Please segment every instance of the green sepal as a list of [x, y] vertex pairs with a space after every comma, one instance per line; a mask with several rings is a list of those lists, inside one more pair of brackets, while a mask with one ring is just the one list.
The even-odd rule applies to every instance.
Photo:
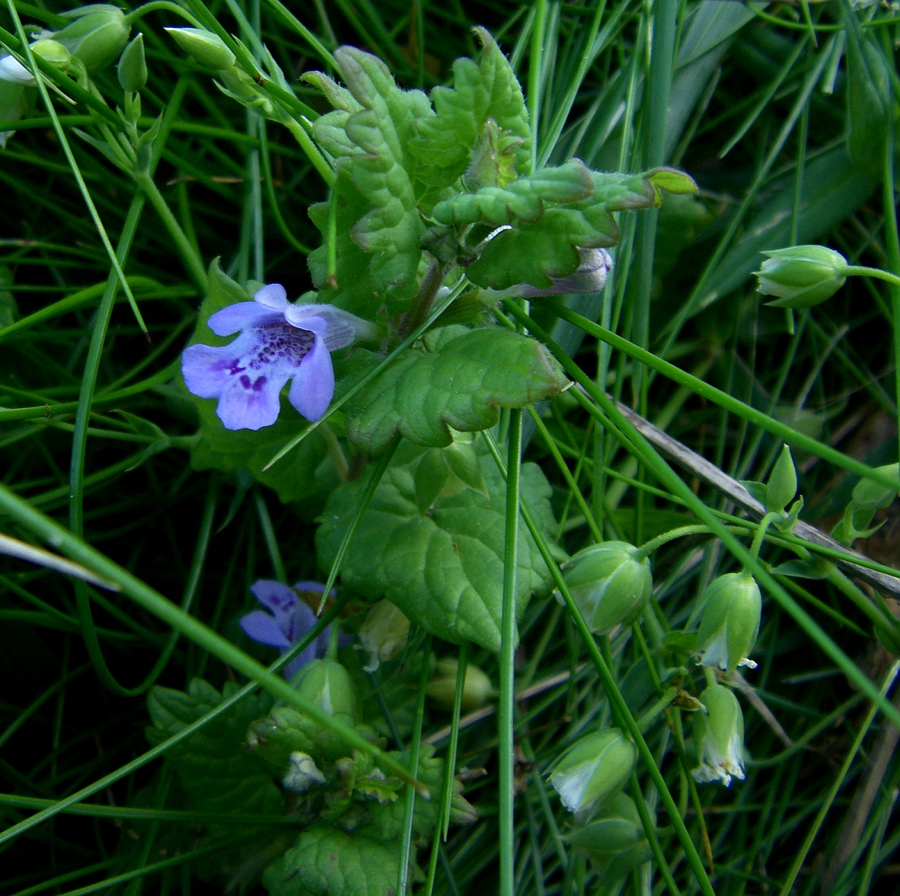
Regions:
[[[452, 443], [451, 428], [463, 432], [479, 431], [494, 425], [498, 419], [500, 407], [520, 407], [553, 397], [567, 387], [568, 382], [561, 368], [543, 345], [532, 339], [505, 329], [486, 328], [474, 330], [455, 325], [426, 336], [426, 351], [411, 347], [399, 355], [390, 366], [372, 379], [347, 405], [347, 438], [362, 451], [374, 456], [384, 450], [397, 432], [420, 446], [443, 447]], [[373, 355], [367, 364], [360, 364], [363, 371], [373, 368], [379, 359]]]
[[789, 577], [819, 580], [828, 578], [836, 569], [835, 564], [818, 555], [813, 555], [808, 559], [797, 559], [791, 560], [774, 567], [770, 570], [773, 575], [781, 575]]
[[415, 136], [410, 143], [409, 149], [420, 165], [418, 175], [425, 183], [441, 186], [450, 186], [461, 176], [472, 161], [472, 153], [479, 141], [489, 120], [494, 122], [500, 132], [510, 136], [504, 147], [515, 159], [514, 167], [520, 176], [531, 172], [531, 134], [528, 114], [520, 85], [509, 63], [489, 33], [482, 27], [473, 30], [483, 47], [477, 62], [467, 58], [457, 59], [453, 66], [454, 87], [436, 87], [430, 94], [437, 115], [418, 122]]
[[831, 533], [836, 540], [848, 545], [858, 538], [866, 538], [873, 534], [882, 526], [883, 522], [873, 527], [870, 525], [877, 511], [888, 507], [900, 492], [900, 464], [894, 463], [876, 468], [879, 473], [895, 476], [897, 483], [897, 488], [888, 487], [864, 478], [854, 487], [851, 500], [844, 512], [844, 516]]
[[[499, 653], [504, 556], [505, 482], [487, 451], [480, 442], [469, 450], [476, 453], [488, 495], [469, 489], [439, 496], [425, 513], [419, 507], [415, 484], [417, 467], [430, 452], [404, 443], [380, 482], [343, 559], [342, 584], [374, 600], [386, 597], [395, 603], [409, 619], [435, 635], [458, 644], [468, 640]], [[332, 494], [321, 517], [316, 542], [320, 566], [330, 568], [370, 480], [365, 476], [339, 486]], [[533, 539], [522, 524], [519, 538], [516, 613], [518, 619], [533, 593], [546, 594], [552, 585], [551, 577]], [[551, 538], [555, 525], [550, 503], [550, 486], [540, 469], [534, 464], [523, 464], [521, 478], [522, 498], [531, 510], [540, 529]]]
[[[247, 727], [253, 720], [266, 712], [272, 699], [263, 693], [247, 697], [185, 739], [167, 750], [166, 759], [174, 769], [193, 809], [214, 814], [254, 813], [279, 815], [283, 810], [282, 797], [265, 765], [244, 748], [243, 743]], [[152, 727], [147, 729], [148, 740], [155, 745], [177, 733], [215, 708], [240, 687], [234, 683], [226, 683], [222, 694], [204, 680], [194, 678], [186, 693], [161, 687], [153, 687], [148, 695], [148, 707]]]

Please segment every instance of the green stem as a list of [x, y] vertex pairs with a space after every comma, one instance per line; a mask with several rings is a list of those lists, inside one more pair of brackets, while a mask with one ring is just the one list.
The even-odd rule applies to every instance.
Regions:
[[150, 175], [142, 172], [137, 172], [134, 176], [137, 184], [147, 197], [162, 220], [182, 258], [188, 273], [201, 295], [206, 296], [208, 289], [208, 281], [206, 269], [200, 258]]
[[852, 265], [847, 267], [844, 271], [845, 276], [866, 276], [882, 280], [889, 283], [894, 286], [900, 287], [900, 277], [882, 269], [863, 266]]
[[418, 328], [426, 319], [439, 289], [447, 272], [446, 266], [433, 259], [422, 279], [413, 309], [403, 321], [397, 334], [397, 340], [401, 341]]
[[299, 122], [286, 115], [278, 119], [295, 138], [307, 156], [313, 166], [323, 179], [327, 186], [334, 188], [336, 181], [336, 173], [315, 145], [309, 135]]
[[779, 512], [772, 511], [764, 515], [760, 521], [753, 540], [751, 544], [750, 553], [754, 558], [758, 558], [759, 554], [766, 532], [771, 524], [776, 520], [782, 518], [782, 514]]
[[[534, 303], [550, 310], [559, 317], [575, 324], [589, 334], [675, 382], [688, 388], [697, 395], [712, 402], [793, 446], [807, 451], [840, 468], [888, 487], [896, 487], [896, 482], [890, 476], [848, 457], [827, 445], [800, 433], [728, 394], [712, 386], [620, 336], [561, 305], [548, 302], [539, 297], [532, 299]], [[514, 316], [521, 320], [522, 311], [509, 300], [503, 300], [504, 307]], [[533, 321], [528, 317], [525, 324], [536, 336], [546, 332], [541, 328], [533, 326]], [[549, 345], [552, 340], [548, 336], [539, 336]]]
[[125, 24], [130, 27], [141, 18], [149, 13], [164, 10], [172, 13], [191, 23], [191, 25], [199, 29], [206, 30], [202, 22], [187, 11], [175, 3], [168, 0], [151, 0], [151, 1], [133, 10], [125, 15]]
[[[527, 504], [522, 504], [520, 510], [526, 525], [538, 548], [579, 632], [582, 643], [598, 673], [604, 691], [607, 695], [617, 725], [627, 731], [634, 742], [652, 780], [677, 836], [684, 850], [684, 856], [694, 873], [700, 890], [706, 896], [716, 896], [693, 842], [650, 749], [646, 742], [609, 666], [604, 659], [593, 635], [574, 601], [543, 533], [537, 524]], [[506, 478], [506, 469], [499, 451], [490, 433], [486, 432], [486, 443], [502, 475]]]
[[520, 506], [520, 482], [522, 427], [522, 411], [514, 408], [509, 415], [506, 486], [504, 567], [501, 622], [501, 649], [499, 669], [498, 737], [500, 858], [500, 879], [499, 896], [515, 896], [514, 767], [515, 758], [514, 729], [515, 681], [514, 658], [516, 643], [516, 600]]

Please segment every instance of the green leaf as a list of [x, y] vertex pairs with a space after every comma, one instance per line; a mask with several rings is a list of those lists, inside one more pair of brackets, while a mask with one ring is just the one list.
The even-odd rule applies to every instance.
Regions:
[[504, 289], [524, 282], [539, 288], [550, 288], [553, 279], [571, 275], [582, 261], [577, 248], [601, 248], [615, 246], [620, 232], [611, 212], [653, 207], [661, 203], [661, 191], [671, 188], [680, 193], [696, 191], [696, 185], [688, 176], [671, 169], [655, 169], [644, 174], [635, 175], [591, 172], [594, 186], [593, 193], [589, 198], [561, 207], [548, 208], [540, 221], [522, 224], [498, 234], [488, 241], [480, 257], [467, 269], [467, 276], [474, 283], [485, 288]]
[[[272, 782], [269, 770], [245, 749], [244, 742], [248, 724], [266, 712], [271, 701], [266, 694], [246, 698], [167, 751], [166, 759], [172, 766], [189, 798], [192, 809], [221, 814], [245, 813], [278, 814], [284, 810], [281, 794]], [[194, 679], [186, 693], [155, 686], [148, 694], [148, 708], [153, 727], [146, 732], [151, 744], [160, 743], [217, 707], [223, 698], [216, 689], [203, 680]], [[224, 688], [224, 697], [230, 696], [239, 686], [229, 682]]]
[[400, 867], [400, 842], [384, 843], [358, 831], [350, 833], [321, 822], [311, 826], [300, 834], [295, 845], [263, 871], [263, 884], [272, 896], [394, 896]]
[[302, 514], [306, 519], [320, 511], [325, 497], [339, 480], [336, 470], [328, 455], [325, 440], [316, 432], [312, 433], [269, 469], [264, 468], [306, 425], [293, 408], [286, 404], [276, 423], [257, 431], [242, 430], [234, 431], [226, 430], [215, 413], [215, 400], [198, 400], [201, 420], [200, 437], [192, 450], [192, 466], [197, 470], [249, 470], [256, 480], [274, 490], [282, 502], [303, 501]]
[[[338, 233], [349, 232], [353, 241], [365, 255], [371, 278], [387, 290], [384, 300], [392, 312], [405, 310], [417, 287], [416, 276], [421, 255], [420, 242], [424, 227], [419, 215], [412, 173], [415, 165], [409, 153], [409, 143], [415, 133], [416, 122], [434, 115], [426, 95], [419, 91], [402, 91], [397, 87], [387, 66], [373, 55], [344, 46], [334, 53], [350, 97], [320, 75], [315, 82], [326, 89], [326, 95], [340, 105], [339, 112], [324, 116], [312, 126], [317, 140], [338, 155], [334, 164], [338, 175], [331, 201], [338, 203]], [[343, 245], [338, 245], [338, 290], [322, 299], [350, 310], [369, 311], [366, 316], [373, 317], [378, 304], [370, 300], [366, 310], [340, 296], [341, 287], [353, 283], [352, 267], [359, 267], [359, 256], [344, 261]], [[327, 285], [322, 276], [323, 246], [310, 261], [317, 287]], [[321, 210], [313, 220], [328, 236]]]
[[[480, 441], [466, 449], [478, 458], [487, 494], [468, 489], [439, 495], [427, 511], [420, 510], [416, 488], [416, 474], [419, 464], [435, 451], [425, 451], [408, 444], [402, 445], [377, 489], [346, 554], [341, 572], [343, 584], [375, 600], [387, 596], [412, 620], [433, 634], [458, 644], [469, 640], [497, 653], [500, 648], [500, 622], [504, 556], [505, 482]], [[318, 558], [323, 568], [329, 569], [369, 481], [366, 476], [338, 487], [328, 500], [317, 536]], [[523, 524], [520, 528], [517, 585], [517, 617], [523, 611], [532, 593], [548, 593], [552, 581], [537, 547]], [[549, 501], [550, 487], [541, 470], [532, 463], [522, 467], [522, 494], [541, 529], [552, 537], [555, 524]]]
[[876, 167], [882, 163], [888, 132], [894, 113], [893, 90], [891, 84], [892, 61], [888, 61], [872, 30], [861, 28], [857, 12], [846, 4], [841, 4], [841, 11], [847, 42], [847, 118], [848, 122], [847, 149], [851, 160], [859, 166]]
[[446, 186], [453, 184], [464, 172], [472, 159], [472, 153], [489, 120], [494, 121], [501, 131], [516, 139], [507, 143], [507, 149], [515, 156], [515, 168], [520, 175], [531, 172], [531, 135], [528, 114], [520, 85], [509, 63], [489, 33], [482, 27], [473, 30], [483, 46], [478, 62], [465, 58], [457, 59], [453, 66], [454, 87], [436, 87], [430, 95], [437, 115], [417, 122], [417, 134], [410, 143], [410, 150], [420, 163], [419, 177], [428, 183]]
[[[460, 326], [444, 328], [426, 338], [427, 351], [408, 349], [361, 390], [348, 405], [347, 437], [361, 450], [373, 456], [383, 450], [398, 431], [417, 445], [443, 447], [453, 442], [450, 428], [465, 432], [484, 430], [497, 422], [500, 407], [520, 407], [552, 397], [562, 391], [568, 383], [561, 369], [543, 345], [532, 339], [505, 329], [469, 329]], [[369, 368], [379, 360], [372, 356]]]
[[441, 224], [469, 224], [478, 222], [496, 225], [538, 221], [544, 214], [545, 204], [568, 204], [590, 197], [595, 189], [591, 173], [579, 160], [574, 159], [561, 166], [542, 169], [529, 176], [514, 180], [506, 188], [487, 186], [474, 193], [456, 194], [436, 204], [431, 215]]

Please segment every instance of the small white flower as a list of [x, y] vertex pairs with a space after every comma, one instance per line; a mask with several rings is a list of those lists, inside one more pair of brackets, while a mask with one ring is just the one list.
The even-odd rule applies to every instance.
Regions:
[[25, 85], [34, 85], [36, 82], [34, 77], [30, 71], [11, 55], [8, 54], [0, 57], [0, 80], [6, 81], [11, 83]]

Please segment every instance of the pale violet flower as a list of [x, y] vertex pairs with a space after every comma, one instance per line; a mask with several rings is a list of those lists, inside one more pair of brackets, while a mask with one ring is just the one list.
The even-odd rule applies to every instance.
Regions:
[[716, 684], [707, 688], [699, 698], [705, 709], [695, 713], [693, 732], [700, 762], [699, 766], [692, 770], [692, 776], [699, 784], [720, 781], [728, 788], [733, 777], [744, 780], [743, 751], [744, 730], [742, 713], [736, 697], [728, 687]]
[[312, 422], [318, 421], [325, 413], [333, 397], [335, 381], [330, 352], [347, 346], [357, 338], [374, 338], [374, 325], [336, 307], [325, 304], [293, 304], [288, 302], [285, 289], [279, 284], [268, 284], [255, 294], [254, 301], [234, 304], [214, 313], [207, 324], [217, 336], [240, 335], [228, 346], [191, 345], [183, 354], [182, 371], [187, 388], [200, 398], [218, 398], [217, 413], [225, 428], [257, 430], [275, 423], [280, 410], [280, 393], [286, 382], [291, 381], [288, 400], [299, 413]]
[[[316, 582], [306, 581], [296, 583], [293, 588], [274, 580], [259, 580], [250, 588], [257, 600], [270, 612], [256, 610], [242, 617], [240, 624], [245, 634], [253, 640], [268, 646], [277, 647], [282, 655], [286, 653], [312, 630], [318, 620], [313, 612], [298, 596], [297, 592], [309, 592], [324, 593], [324, 586]], [[284, 668], [284, 676], [289, 679], [312, 660], [324, 657], [330, 640], [330, 625]]]

